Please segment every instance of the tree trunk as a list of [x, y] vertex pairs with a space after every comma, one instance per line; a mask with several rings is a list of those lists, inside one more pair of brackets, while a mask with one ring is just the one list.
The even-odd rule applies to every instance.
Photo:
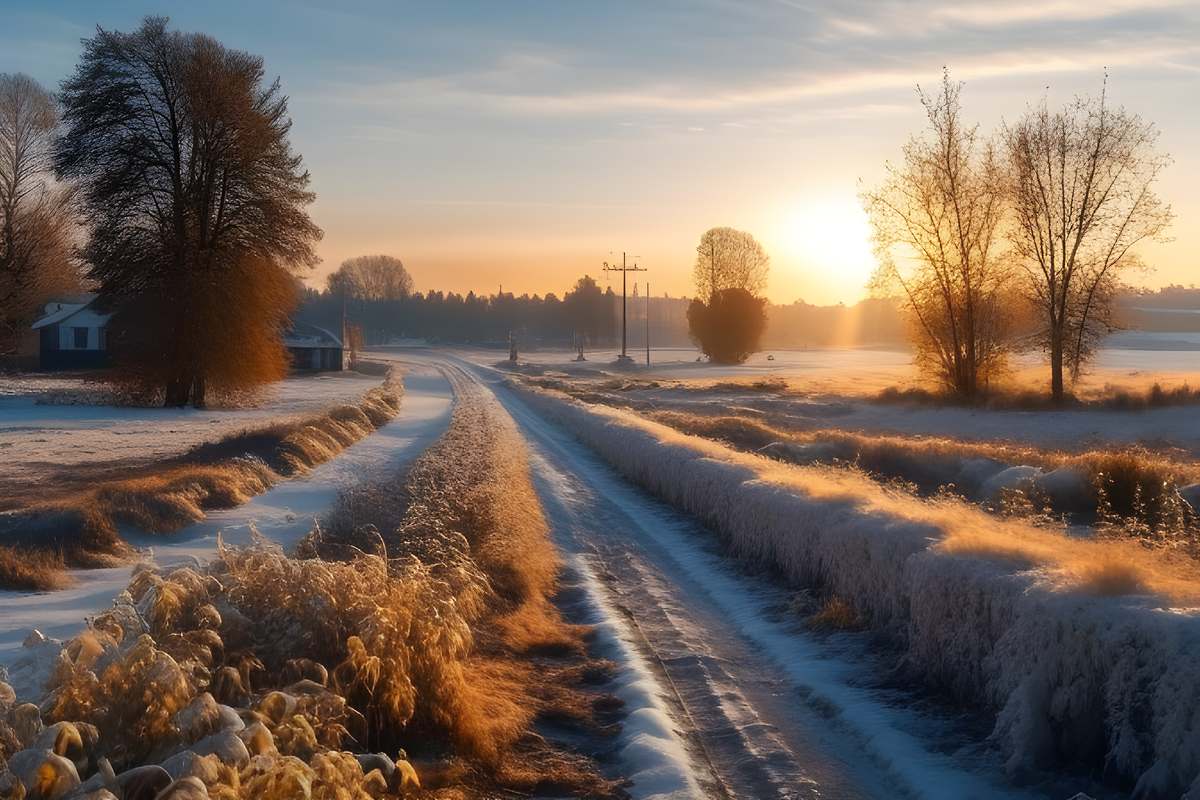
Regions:
[[1052, 398], [1055, 404], [1061, 404], [1064, 396], [1064, 378], [1063, 374], [1064, 348], [1064, 336], [1061, 327], [1056, 326], [1051, 332], [1051, 345], [1050, 349]]
[[191, 386], [191, 382], [177, 374], [167, 380], [165, 389], [164, 408], [182, 408], [187, 406]]
[[192, 385], [192, 403], [194, 408], [199, 409], [206, 408], [206, 381], [203, 374], [197, 374]]

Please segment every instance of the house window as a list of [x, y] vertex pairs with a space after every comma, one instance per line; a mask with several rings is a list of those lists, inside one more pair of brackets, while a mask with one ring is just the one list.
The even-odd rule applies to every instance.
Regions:
[[87, 349], [88, 345], [88, 327], [73, 327], [74, 343], [74, 349]]
[[102, 351], [107, 351], [106, 332], [106, 328], [98, 328], [98, 349]]

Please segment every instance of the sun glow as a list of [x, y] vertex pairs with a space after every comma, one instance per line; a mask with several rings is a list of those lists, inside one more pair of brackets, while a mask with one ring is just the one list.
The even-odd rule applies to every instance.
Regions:
[[866, 216], [853, 197], [828, 196], [791, 207], [780, 221], [782, 251], [776, 261], [779, 268], [774, 277], [779, 285], [786, 281], [795, 285], [797, 296], [815, 304], [855, 303], [866, 295], [864, 287], [875, 265], [869, 242], [870, 234]]

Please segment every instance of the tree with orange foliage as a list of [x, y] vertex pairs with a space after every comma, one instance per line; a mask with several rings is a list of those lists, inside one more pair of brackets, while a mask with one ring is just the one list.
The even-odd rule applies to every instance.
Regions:
[[84, 54], [73, 75], [64, 82], [61, 98], [66, 129], [57, 146], [56, 169], [61, 178], [79, 178], [94, 231], [86, 252], [92, 277], [100, 283], [101, 308], [115, 312], [109, 323], [109, 344], [121, 381], [163, 392], [166, 406], [204, 405], [208, 390], [233, 390], [281, 379], [289, 364], [281, 332], [299, 297], [294, 276], [318, 262], [313, 246], [322, 234], [304, 210], [314, 199], [300, 156], [291, 152], [286, 100], [277, 80], [264, 88], [262, 57], [229, 49], [205, 34], [168, 30], [166, 17], [148, 16], [134, 33], [98, 30], [94, 37], [84, 41]]
[[1006, 209], [1002, 179], [992, 143], [962, 121], [959, 96], [963, 83], [953, 81], [945, 70], [940, 88], [929, 93], [917, 88], [930, 125], [930, 136], [914, 137], [903, 147], [903, 165], [887, 163], [885, 180], [873, 189], [861, 191], [859, 197], [873, 231], [872, 241], [878, 264], [869, 285], [876, 297], [899, 297], [899, 305], [910, 326], [910, 340], [916, 350], [915, 363], [957, 397], [971, 401], [984, 392], [993, 378], [1004, 371], [1022, 322], [1022, 306], [1011, 261], [1001, 252]]

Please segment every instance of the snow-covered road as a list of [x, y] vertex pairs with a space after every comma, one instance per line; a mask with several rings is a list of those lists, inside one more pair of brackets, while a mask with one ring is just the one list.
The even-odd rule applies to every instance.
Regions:
[[[869, 634], [813, 632], [800, 625], [800, 615], [789, 609], [794, 591], [721, 555], [713, 536], [685, 516], [638, 489], [564, 431], [536, 416], [503, 388], [501, 373], [474, 365], [473, 373], [495, 392], [527, 438], [536, 487], [558, 542], [569, 562], [603, 588], [625, 640], [657, 679], [661, 702], [689, 753], [692, 775], [704, 798], [959, 798], [1042, 797], [1010, 787], [999, 762], [968, 729], [971, 722], [919, 707], [910, 693], [883, 685], [897, 666], [875, 650]], [[636, 766], [636, 753], [625, 752]]]
[[[580, 621], [597, 624], [600, 653], [624, 665], [615, 690], [629, 704], [614, 771], [634, 778], [633, 797], [678, 800], [697, 798], [957, 798], [1045, 797], [1012, 788], [1004, 778], [1002, 766], [983, 742], [977, 720], [934, 709], [888, 679], [896, 672], [888, 652], [875, 647], [869, 633], [817, 632], [801, 626], [795, 591], [720, 554], [714, 538], [693, 521], [635, 487], [561, 429], [539, 418], [503, 387], [501, 373], [430, 352], [384, 350], [373, 355], [405, 366], [405, 393], [401, 413], [395, 421], [302, 478], [286, 482], [249, 503], [164, 538], [126, 532], [133, 544], [152, 549], [155, 561], [164, 567], [213, 557], [218, 530], [227, 542], [244, 543], [252, 519], [261, 532], [287, 546], [311, 529], [313, 517], [328, 509], [339, 489], [394, 474], [446, 431], [451, 409], [450, 386], [438, 368], [473, 377], [496, 394], [528, 441], [535, 485], [569, 570], [568, 583], [587, 597]], [[29, 629], [64, 639], [80, 631], [84, 618], [106, 608], [128, 580], [129, 568], [79, 573], [76, 588], [49, 594], [0, 593], [0, 664], [13, 662]]]

